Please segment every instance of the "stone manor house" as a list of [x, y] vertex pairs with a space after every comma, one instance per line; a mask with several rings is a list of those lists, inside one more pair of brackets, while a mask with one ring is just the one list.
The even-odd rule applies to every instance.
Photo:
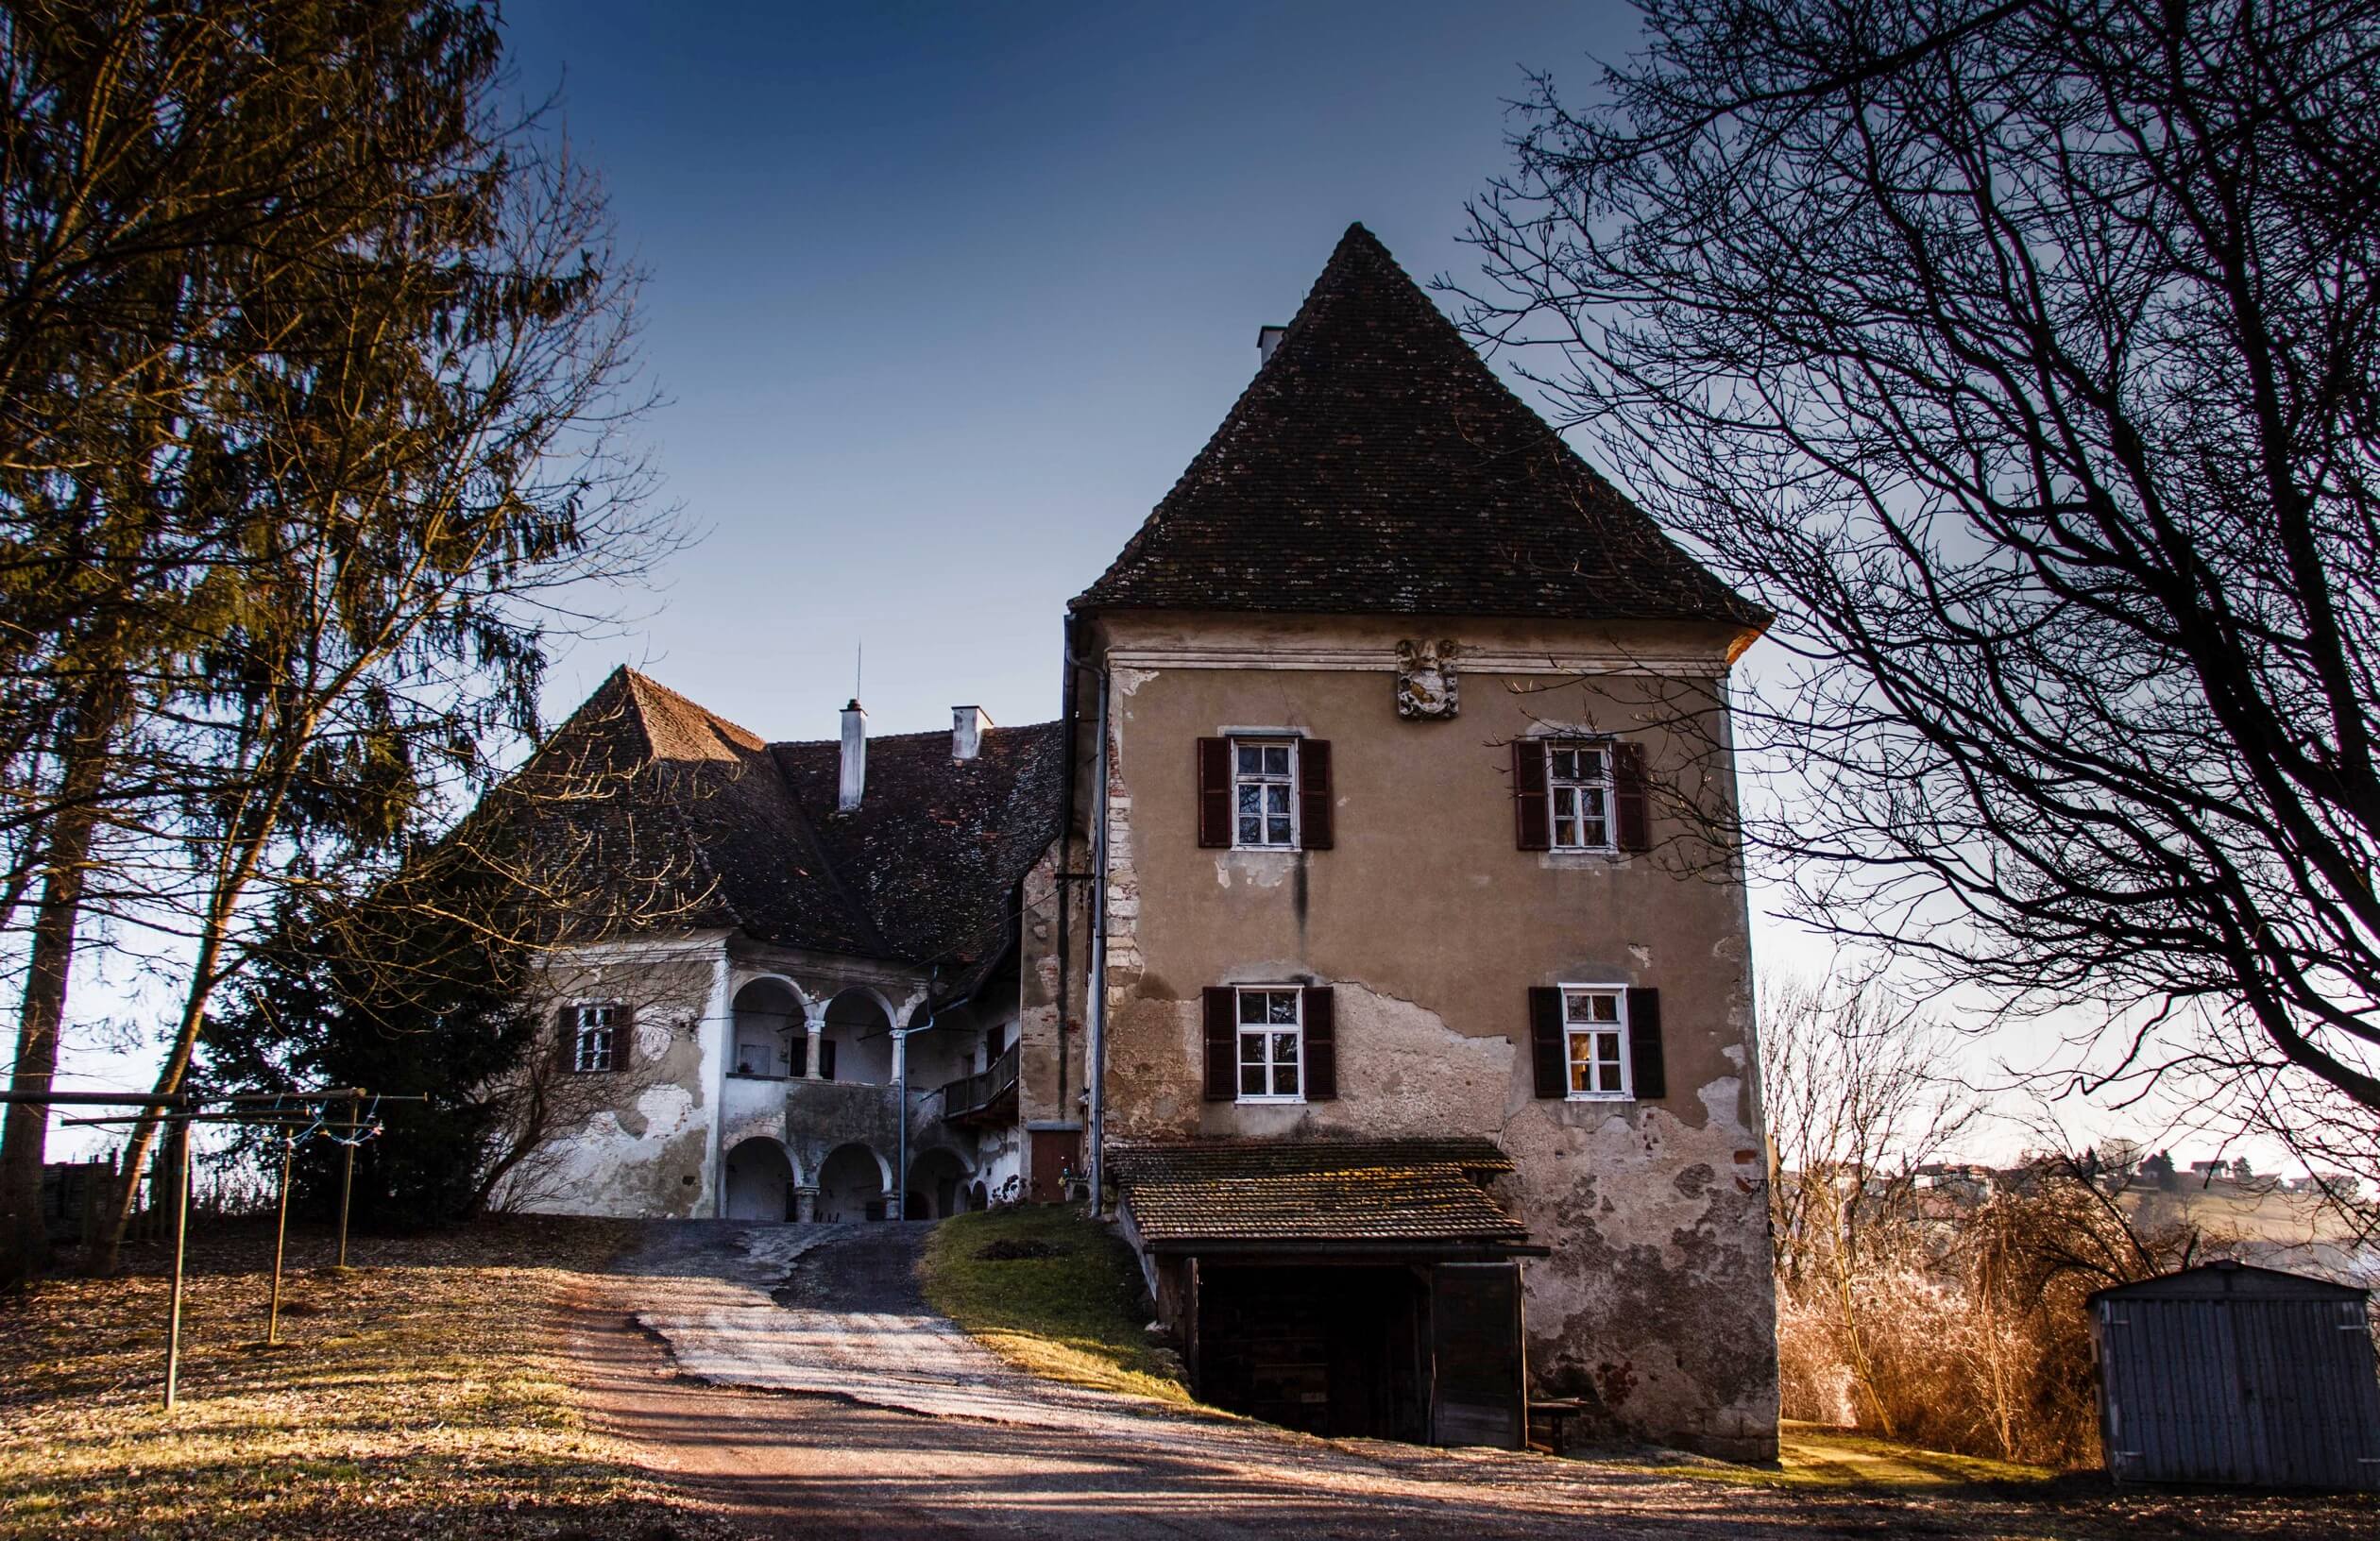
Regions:
[[1714, 835], [1734, 795], [1723, 685], [1767, 618], [1672, 543], [1503, 385], [1370, 233], [1352, 227], [1292, 322], [1261, 330], [1258, 371], [1212, 439], [1120, 553], [1068, 606], [1054, 721], [1006, 728], [961, 705], [949, 732], [873, 737], [855, 700], [832, 739], [773, 743], [623, 669], [556, 733], [638, 772], [620, 858], [665, 866], [687, 899], [667, 925], [588, 940], [546, 965], [557, 1068], [588, 1109], [544, 1150], [524, 1206], [569, 1212], [801, 1223], [939, 1217], [1010, 1201], [1096, 1202], [1135, 1249], [1159, 1312], [1206, 1400], [1319, 1432], [1515, 1445], [1531, 1397], [1573, 1399], [1602, 1427], [1745, 1459], [1775, 1454], [1777, 1394], [1746, 905], [1738, 853]]

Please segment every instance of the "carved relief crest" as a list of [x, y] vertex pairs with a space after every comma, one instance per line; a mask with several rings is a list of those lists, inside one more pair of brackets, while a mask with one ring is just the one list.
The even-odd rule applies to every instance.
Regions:
[[635, 1044], [638, 1060], [647, 1062], [662, 1058], [669, 1052], [672, 1036], [670, 1025], [666, 1023], [643, 1020], [637, 1023], [635, 1029]]
[[1411, 720], [1443, 720], [1455, 718], [1459, 709], [1458, 681], [1455, 665], [1460, 650], [1455, 640], [1443, 639], [1435, 641], [1402, 641], [1398, 644], [1397, 707], [1400, 717]]

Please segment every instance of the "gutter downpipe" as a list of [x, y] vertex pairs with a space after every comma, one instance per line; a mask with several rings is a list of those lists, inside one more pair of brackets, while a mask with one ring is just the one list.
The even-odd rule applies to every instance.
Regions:
[[1096, 696], [1093, 843], [1094, 889], [1086, 1039], [1086, 1078], [1089, 1084], [1088, 1150], [1092, 1212], [1096, 1217], [1104, 1213], [1104, 1059], [1106, 1011], [1105, 971], [1108, 948], [1107, 898], [1109, 866], [1109, 740], [1110, 674], [1104, 665], [1089, 664], [1098, 679]]

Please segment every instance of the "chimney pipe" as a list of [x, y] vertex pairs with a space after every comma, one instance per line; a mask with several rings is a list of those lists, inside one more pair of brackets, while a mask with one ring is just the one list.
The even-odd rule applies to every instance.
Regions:
[[982, 731], [994, 725], [978, 705], [960, 705], [953, 707], [952, 757], [956, 760], [971, 760], [978, 756]]
[[841, 713], [842, 729], [839, 794], [839, 811], [854, 812], [861, 804], [864, 788], [866, 744], [865, 712], [855, 697]]
[[1267, 325], [1260, 327], [1258, 344], [1261, 367], [1269, 361], [1287, 330], [1286, 325]]

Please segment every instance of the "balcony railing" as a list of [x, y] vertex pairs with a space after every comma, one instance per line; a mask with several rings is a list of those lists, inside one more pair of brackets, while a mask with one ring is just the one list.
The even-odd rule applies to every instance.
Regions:
[[1012, 1112], [1018, 1077], [1019, 1045], [1012, 1044], [983, 1071], [945, 1084], [942, 1089], [942, 1117], [948, 1123], [976, 1121], [990, 1122], [1006, 1112]]

